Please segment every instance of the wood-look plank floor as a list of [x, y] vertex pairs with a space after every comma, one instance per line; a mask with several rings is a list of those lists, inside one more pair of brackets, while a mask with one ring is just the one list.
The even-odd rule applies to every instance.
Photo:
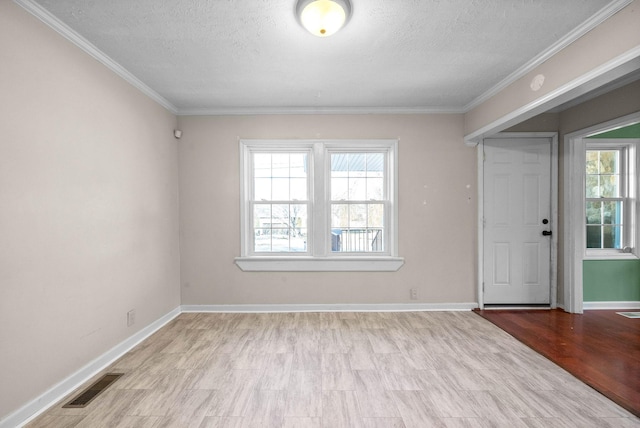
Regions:
[[625, 318], [614, 311], [599, 310], [587, 311], [583, 314], [572, 314], [559, 310], [525, 310], [517, 311], [495, 310], [485, 310], [478, 313], [515, 337], [568, 371], [578, 378], [636, 415], [640, 417], [640, 319]]
[[494, 325], [471, 312], [408, 312], [397, 313], [182, 314], [107, 369], [126, 374], [84, 409], [63, 409], [63, 405], [73, 394], [51, 408], [27, 426], [32, 427], [328, 427], [402, 428], [407, 427], [639, 427], [637, 418]]

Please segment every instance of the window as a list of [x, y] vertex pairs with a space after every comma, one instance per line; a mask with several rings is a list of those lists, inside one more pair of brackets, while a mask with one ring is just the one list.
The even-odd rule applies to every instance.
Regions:
[[592, 139], [586, 144], [585, 175], [585, 239], [587, 255], [612, 255], [631, 252], [634, 245], [635, 213], [637, 181], [636, 172], [636, 154], [635, 145], [631, 143], [626, 144], [620, 140], [602, 140]]
[[328, 141], [303, 140], [294, 141], [241, 140], [240, 145], [241, 155], [242, 207], [242, 230], [241, 255], [235, 262], [244, 270], [398, 270], [403, 260], [397, 256], [397, 175], [396, 161], [397, 141], [382, 140]]

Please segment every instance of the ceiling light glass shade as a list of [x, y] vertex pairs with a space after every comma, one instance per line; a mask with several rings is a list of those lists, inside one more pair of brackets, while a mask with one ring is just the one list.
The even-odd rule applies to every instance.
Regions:
[[296, 7], [296, 13], [302, 25], [311, 33], [320, 37], [325, 37], [333, 34], [343, 27], [346, 22], [349, 18], [351, 13], [351, 5], [349, 0], [299, 0]]

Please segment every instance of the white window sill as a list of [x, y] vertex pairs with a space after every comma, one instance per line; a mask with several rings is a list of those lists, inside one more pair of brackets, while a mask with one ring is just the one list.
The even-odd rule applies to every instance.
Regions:
[[617, 252], [619, 253], [611, 252], [603, 253], [599, 254], [594, 252], [590, 252], [584, 255], [584, 260], [636, 260], [640, 258], [634, 253], [629, 253]]
[[351, 271], [370, 272], [390, 272], [397, 271], [404, 263], [404, 258], [398, 257], [333, 257], [329, 258], [297, 257], [259, 256], [252, 257], [239, 257], [235, 259], [235, 262], [241, 270], [249, 272], [280, 271], [316, 272], [331, 271], [347, 272]]

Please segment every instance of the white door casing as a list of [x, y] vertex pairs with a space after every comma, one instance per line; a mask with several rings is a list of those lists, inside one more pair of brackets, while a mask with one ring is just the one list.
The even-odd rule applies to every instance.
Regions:
[[552, 178], [554, 171], [552, 157], [555, 147], [555, 139], [550, 137], [531, 137], [502, 134], [500, 138], [484, 139], [483, 169], [482, 242], [482, 295], [480, 306], [487, 304], [548, 304], [555, 306], [555, 259], [555, 240], [553, 235], [543, 235], [543, 231], [552, 233], [556, 218], [552, 195]]

